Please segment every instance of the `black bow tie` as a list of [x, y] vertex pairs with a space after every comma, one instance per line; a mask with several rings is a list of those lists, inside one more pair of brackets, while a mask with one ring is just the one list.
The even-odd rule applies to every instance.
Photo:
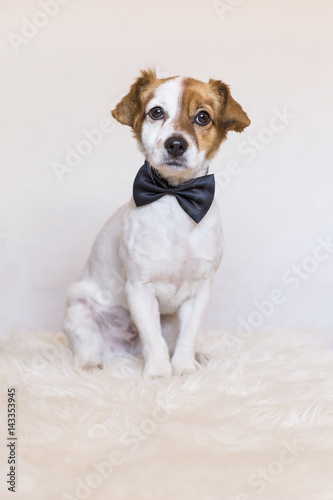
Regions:
[[136, 206], [138, 207], [149, 204], [159, 199], [165, 195], [174, 195], [182, 209], [198, 224], [208, 211], [214, 199], [215, 185], [214, 175], [212, 174], [196, 178], [188, 182], [175, 186], [171, 186], [166, 179], [160, 177], [153, 169], [149, 167], [147, 160], [144, 165], [140, 168], [134, 181], [133, 190], [133, 195]]

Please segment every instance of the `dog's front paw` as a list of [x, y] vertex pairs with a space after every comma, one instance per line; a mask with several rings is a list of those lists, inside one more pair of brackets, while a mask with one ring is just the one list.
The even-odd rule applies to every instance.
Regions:
[[165, 359], [167, 360], [148, 360], [145, 365], [144, 370], [144, 375], [150, 377], [162, 377], [169, 376], [172, 374], [172, 370], [171, 365], [169, 359]]
[[183, 354], [179, 354], [175, 353], [172, 358], [171, 362], [173, 373], [173, 374], [178, 375], [188, 374], [191, 373], [195, 372], [200, 365], [196, 361], [193, 356]]
[[76, 353], [76, 360], [77, 364], [81, 369], [90, 370], [95, 368], [102, 369], [103, 367], [103, 357], [102, 353], [98, 352], [93, 353], [86, 350], [80, 350], [82, 351]]
[[98, 364], [94, 362], [89, 361], [82, 366], [79, 366], [85, 370], [101, 369], [105, 368], [104, 367], [102, 362], [98, 363]]

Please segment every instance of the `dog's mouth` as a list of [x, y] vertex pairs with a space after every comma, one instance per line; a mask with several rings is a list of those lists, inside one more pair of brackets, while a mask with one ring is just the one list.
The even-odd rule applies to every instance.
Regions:
[[182, 168], [186, 168], [186, 165], [183, 163], [179, 161], [174, 160], [170, 160], [165, 162], [164, 161], [164, 165], [169, 166], [167, 167]]

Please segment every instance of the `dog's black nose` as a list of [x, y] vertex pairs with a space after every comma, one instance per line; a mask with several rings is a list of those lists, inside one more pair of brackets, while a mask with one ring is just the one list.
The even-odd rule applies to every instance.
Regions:
[[182, 155], [187, 149], [188, 145], [188, 144], [185, 139], [179, 136], [172, 136], [166, 140], [164, 145], [170, 155], [175, 158]]

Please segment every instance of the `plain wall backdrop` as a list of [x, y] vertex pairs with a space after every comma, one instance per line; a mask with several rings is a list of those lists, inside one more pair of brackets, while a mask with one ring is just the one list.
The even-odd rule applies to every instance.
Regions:
[[[114, 0], [108, 1], [58, 0], [1, 0], [1, 108], [0, 267], [1, 333], [15, 329], [60, 331], [67, 287], [79, 277], [97, 233], [113, 211], [130, 197], [134, 177], [143, 160], [129, 129], [111, 119], [110, 110], [128, 90], [141, 68], [154, 67], [160, 77], [180, 75], [201, 79], [216, 78], [230, 84], [233, 97], [242, 105], [253, 122], [243, 134], [231, 133], [210, 167], [217, 180], [217, 191], [226, 243], [225, 255], [217, 276], [204, 327], [237, 328], [241, 320], [257, 322], [260, 328], [311, 328], [333, 330], [333, 250], [329, 244], [333, 239], [332, 88], [333, 3], [326, 0], [265, 1], [261, 0], [227, 0], [218, 2], [199, 0]], [[76, 158], [77, 166], [59, 175], [59, 164], [66, 165], [66, 153], [78, 149], [86, 154]], [[90, 131], [102, 125], [104, 129], [89, 149], [81, 143]], [[276, 288], [280, 290], [279, 304], [272, 305], [269, 298]]]

